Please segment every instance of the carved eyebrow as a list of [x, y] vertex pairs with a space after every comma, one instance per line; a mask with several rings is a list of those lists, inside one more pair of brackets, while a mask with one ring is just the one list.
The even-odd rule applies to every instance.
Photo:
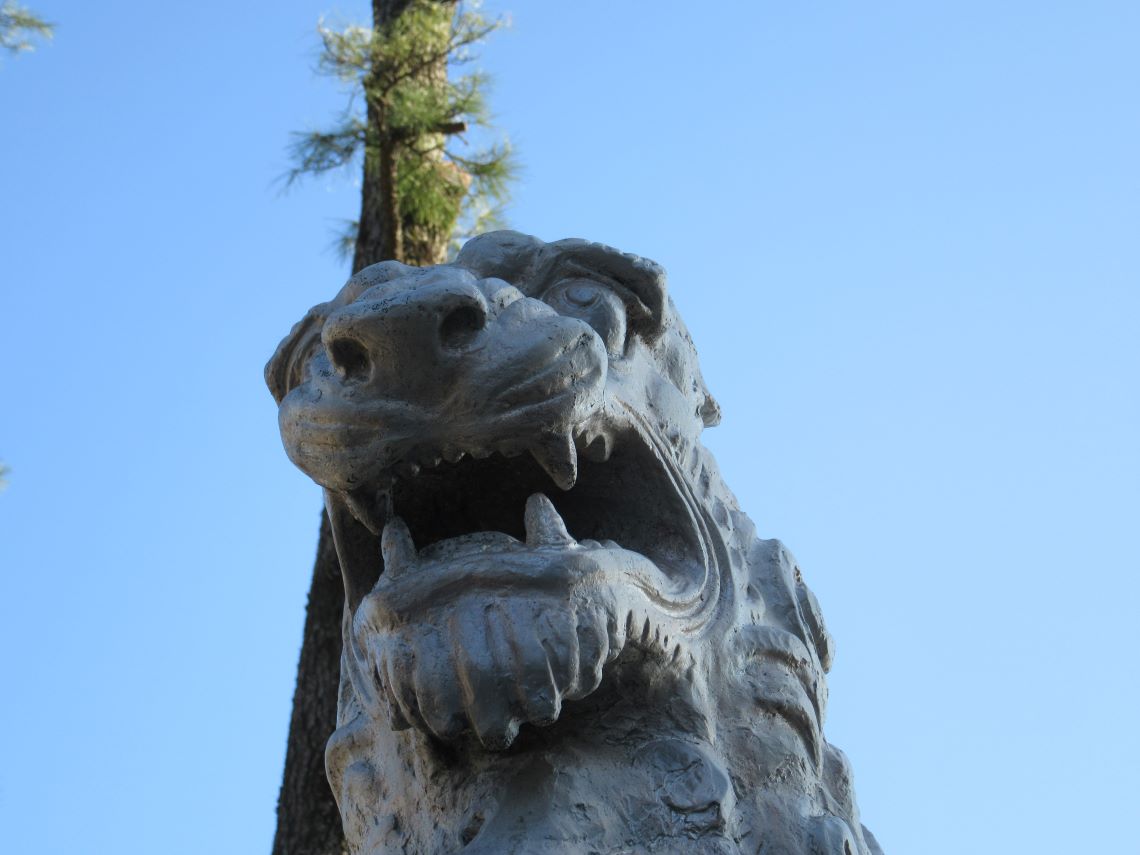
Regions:
[[626, 305], [631, 320], [642, 321], [652, 318], [652, 312], [634, 292], [614, 277], [596, 268], [589, 267], [573, 261], [568, 260], [561, 263], [553, 272], [550, 285], [542, 290], [544, 294], [560, 283], [572, 278], [583, 278], [606, 286], [616, 293]]
[[624, 300], [629, 317], [630, 330], [649, 340], [654, 340], [664, 329], [668, 303], [664, 271], [652, 261], [634, 255], [624, 254], [609, 246], [572, 239], [547, 245], [531, 271], [531, 293], [541, 294], [564, 277], [579, 276], [607, 285]]

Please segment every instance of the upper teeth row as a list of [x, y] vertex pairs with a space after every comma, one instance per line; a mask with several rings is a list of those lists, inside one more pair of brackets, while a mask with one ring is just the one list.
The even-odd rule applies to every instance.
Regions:
[[[578, 448], [583, 449], [589, 458], [601, 461], [608, 460], [613, 446], [611, 435], [607, 431], [582, 427], [571, 433], [545, 433], [537, 440], [525, 444], [517, 441], [501, 441], [494, 450], [511, 458], [525, 451], [529, 452], [560, 489], [569, 490], [576, 484], [578, 470]], [[469, 455], [477, 460], [490, 456], [492, 450], [483, 446], [464, 448], [446, 444], [442, 449], [412, 454], [414, 461], [405, 461], [396, 465], [395, 474], [406, 477], [414, 477], [425, 467], [435, 467], [443, 461], [454, 463]]]
[[[568, 491], [576, 484], [578, 473], [578, 453], [580, 447], [590, 460], [601, 461], [608, 460], [613, 447], [613, 440], [610, 432], [587, 423], [579, 426], [571, 433], [546, 433], [526, 444], [516, 441], [505, 440], [498, 443], [495, 450], [511, 458], [527, 450], [559, 488]], [[462, 448], [446, 444], [442, 449], [413, 451], [405, 461], [399, 463], [382, 478], [380, 483], [348, 492], [344, 497], [354, 516], [376, 535], [390, 515], [390, 508], [380, 507], [393, 476], [414, 477], [425, 467], [436, 467], [444, 460], [454, 463], [469, 455], [476, 459], [486, 458], [493, 452], [485, 446]]]

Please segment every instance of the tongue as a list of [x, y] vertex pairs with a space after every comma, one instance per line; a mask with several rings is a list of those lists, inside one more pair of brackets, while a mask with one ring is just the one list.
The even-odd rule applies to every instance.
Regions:
[[386, 573], [398, 577], [423, 560], [439, 561], [466, 555], [490, 552], [516, 551], [545, 547], [568, 547], [578, 543], [569, 533], [563, 520], [548, 497], [541, 493], [534, 493], [527, 499], [524, 517], [526, 544], [505, 533], [493, 531], [475, 532], [436, 542], [417, 552], [405, 523], [399, 516], [392, 516], [385, 527], [381, 539]]
[[418, 559], [422, 561], [445, 561], [461, 556], [492, 552], [516, 551], [526, 549], [525, 545], [510, 535], [500, 532], [489, 531], [471, 533], [451, 538], [431, 544], [419, 552]]

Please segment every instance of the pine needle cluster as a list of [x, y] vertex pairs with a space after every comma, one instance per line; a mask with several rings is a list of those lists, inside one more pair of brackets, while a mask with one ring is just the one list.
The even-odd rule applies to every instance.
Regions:
[[25, 7], [11, 0], [5, 0], [0, 7], [0, 48], [10, 53], [17, 53], [33, 50], [34, 46], [33, 37], [52, 38], [54, 26], [36, 15]]
[[[331, 128], [295, 134], [289, 152], [294, 165], [284, 176], [286, 187], [306, 176], [319, 175], [363, 161], [364, 173], [362, 220], [372, 197], [388, 236], [382, 255], [421, 264], [442, 262], [453, 240], [488, 227], [498, 220], [515, 166], [507, 140], [478, 149], [467, 140], [471, 128], [490, 129], [486, 97], [488, 77], [477, 70], [455, 73], [472, 62], [475, 48], [504, 23], [485, 18], [474, 5], [434, 0], [412, 0], [400, 14], [378, 27], [351, 26], [336, 28], [321, 23], [318, 29], [322, 44], [318, 70], [343, 82], [351, 91], [349, 103]], [[360, 221], [353, 221], [337, 243], [345, 257], [356, 247], [360, 256]]]

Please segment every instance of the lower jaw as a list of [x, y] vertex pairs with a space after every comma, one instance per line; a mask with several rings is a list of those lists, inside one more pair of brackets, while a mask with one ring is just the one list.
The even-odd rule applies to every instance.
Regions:
[[357, 673], [377, 682], [367, 693], [387, 702], [387, 708], [373, 711], [397, 729], [413, 727], [450, 742], [471, 731], [485, 748], [501, 752], [513, 743], [522, 725], [549, 726], [563, 715], [563, 701], [582, 701], [598, 690], [611, 666], [621, 658], [624, 671], [657, 674], [640, 683], [660, 686], [668, 674], [680, 680], [692, 664], [687, 641], [676, 621], [660, 613], [642, 592], [612, 576], [563, 591], [522, 587], [499, 589], [490, 595], [478, 587], [423, 601], [413, 621], [398, 617], [381, 589], [366, 598], [354, 622], [355, 651], [365, 659]]

